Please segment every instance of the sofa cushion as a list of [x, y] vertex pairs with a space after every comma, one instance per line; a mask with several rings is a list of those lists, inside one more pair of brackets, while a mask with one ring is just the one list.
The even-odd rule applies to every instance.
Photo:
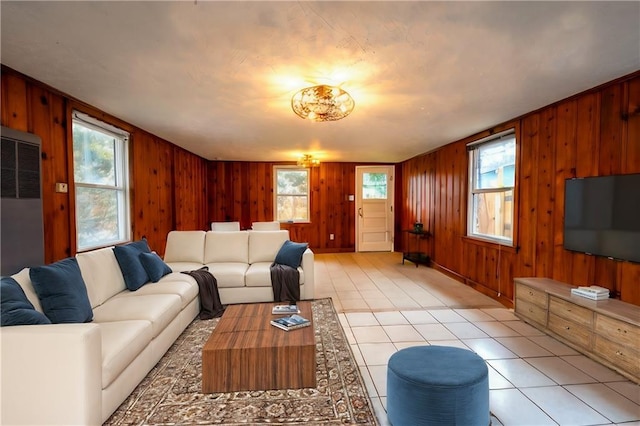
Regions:
[[248, 263], [265, 262], [273, 262], [278, 252], [285, 241], [289, 239], [289, 230], [281, 230], [277, 231], [249, 231], [249, 256]]
[[162, 277], [172, 272], [171, 268], [155, 253], [140, 253], [139, 256], [140, 263], [141, 263], [149, 278], [153, 283], [157, 283]]
[[227, 262], [248, 263], [248, 249], [249, 233], [245, 231], [226, 232], [208, 231], [205, 238], [204, 264]]
[[112, 247], [108, 247], [77, 254], [76, 257], [84, 280], [86, 285], [92, 308], [94, 308], [120, 292], [126, 289], [126, 287], [123, 276], [117, 261]]
[[207, 264], [210, 273], [216, 278], [218, 287], [220, 288], [229, 287], [245, 287], [245, 274], [249, 265], [245, 263], [239, 263], [225, 262], [223, 263], [213, 263]]
[[29, 272], [29, 268], [24, 268], [19, 272], [11, 276], [21, 287], [30, 303], [33, 305], [36, 311], [43, 313], [42, 307], [34, 288], [30, 278]]
[[89, 300], [86, 287], [76, 258], [67, 258], [52, 264], [30, 268], [30, 277], [36, 292], [41, 302], [44, 313], [53, 323], [74, 323], [91, 322], [93, 314]]
[[276, 256], [274, 262], [282, 265], [286, 265], [297, 269], [301, 265], [303, 253], [305, 252], [308, 247], [308, 243], [298, 243], [287, 240], [283, 244]]
[[139, 253], [150, 253], [150, 249], [145, 239], [119, 246], [115, 246], [113, 250], [125, 281], [127, 288], [133, 291], [137, 290], [149, 281], [149, 277], [139, 258]]
[[270, 221], [268, 222], [253, 222], [252, 224], [252, 228], [250, 228], [254, 231], [264, 231], [279, 230], [281, 229], [280, 222], [278, 221]]
[[135, 297], [115, 297], [110, 299], [101, 305], [94, 309], [94, 322], [100, 323], [109, 322], [131, 320], [146, 320], [151, 322], [153, 338], [163, 331], [166, 327], [178, 314], [181, 308], [181, 303], [180, 296], [173, 294], [139, 295], [137, 293]]
[[[273, 262], [258, 262], [250, 265], [245, 276], [245, 283], [246, 287], [258, 287], [271, 286], [271, 280], [270, 267]], [[297, 269], [299, 273], [299, 281], [300, 285], [304, 284], [304, 270], [300, 267]]]
[[178, 273], [176, 272], [190, 271], [197, 270], [203, 267], [203, 263], [185, 262], [167, 262], [167, 265], [171, 268], [173, 272]]
[[139, 295], [147, 295], [170, 294], [178, 295], [181, 299], [181, 309], [185, 308], [192, 300], [198, 296], [199, 292], [198, 286], [194, 278], [188, 275], [179, 273], [171, 273], [162, 278], [160, 281], [151, 285], [146, 285], [135, 292], [128, 291], [124, 291], [114, 297], [116, 298], [125, 297], [136, 297]]
[[[205, 231], [171, 231], [168, 235], [164, 257], [164, 261], [169, 264], [177, 262], [186, 262], [200, 264], [202, 267], [204, 255]], [[171, 266], [173, 270], [173, 265], [169, 265]]]
[[231, 232], [236, 231], [240, 231], [240, 222], [238, 221], [233, 221], [231, 222], [211, 222], [211, 230], [214, 231]]
[[112, 383], [124, 370], [148, 345], [152, 339], [152, 329], [150, 321], [140, 320], [133, 320], [131, 321], [106, 322], [100, 324], [102, 347], [102, 389], [104, 389]]
[[22, 287], [12, 277], [2, 277], [0, 281], [0, 325], [5, 326], [43, 324], [51, 324], [51, 322], [43, 313], [36, 311], [34, 307], [28, 299]]
[[271, 262], [257, 262], [250, 265], [246, 272], [245, 277], [245, 285], [248, 287], [262, 287], [271, 286], [270, 268]]

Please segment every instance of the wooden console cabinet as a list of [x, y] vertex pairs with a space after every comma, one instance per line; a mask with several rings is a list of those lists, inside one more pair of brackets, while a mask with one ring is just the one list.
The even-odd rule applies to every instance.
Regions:
[[614, 299], [594, 301], [571, 294], [569, 285], [546, 278], [515, 278], [515, 314], [521, 319], [540, 330], [554, 337], [587, 356], [611, 368], [635, 382], [640, 384], [640, 307]]

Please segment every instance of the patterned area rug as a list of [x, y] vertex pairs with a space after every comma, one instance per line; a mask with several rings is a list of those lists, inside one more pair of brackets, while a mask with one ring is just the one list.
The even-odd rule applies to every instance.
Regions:
[[264, 391], [253, 391], [207, 394], [201, 394], [201, 350], [219, 320], [195, 320], [183, 333], [165, 355], [133, 392], [107, 421], [104, 425], [203, 425], [214, 424], [235, 425], [260, 424], [283, 425], [310, 424], [315, 425], [354, 424], [378, 425], [361, 376], [345, 335], [330, 299], [312, 301], [312, 308], [316, 339], [317, 387], [313, 388]]

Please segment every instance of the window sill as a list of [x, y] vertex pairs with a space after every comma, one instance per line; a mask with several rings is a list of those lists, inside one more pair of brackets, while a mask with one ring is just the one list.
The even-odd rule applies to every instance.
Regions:
[[484, 239], [479, 237], [471, 236], [462, 236], [463, 241], [476, 245], [486, 247], [494, 248], [515, 254], [518, 252], [518, 248], [516, 246], [510, 245], [507, 243], [502, 243], [498, 241], [489, 239]]

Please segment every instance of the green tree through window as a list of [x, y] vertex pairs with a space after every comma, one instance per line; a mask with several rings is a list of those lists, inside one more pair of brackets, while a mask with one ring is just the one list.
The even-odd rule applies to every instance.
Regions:
[[75, 185], [77, 249], [81, 250], [125, 241], [129, 239], [129, 210], [128, 190], [126, 170], [128, 170], [126, 153], [127, 133], [116, 129], [119, 133], [114, 132], [107, 128], [101, 129], [100, 125], [110, 126], [75, 111], [72, 131], [73, 137], [74, 181]]
[[275, 194], [276, 216], [275, 220], [280, 221], [309, 221], [309, 170], [302, 168], [294, 168], [276, 167], [274, 175], [275, 177]]
[[387, 173], [369, 173], [365, 172], [363, 175], [363, 199], [387, 199]]

